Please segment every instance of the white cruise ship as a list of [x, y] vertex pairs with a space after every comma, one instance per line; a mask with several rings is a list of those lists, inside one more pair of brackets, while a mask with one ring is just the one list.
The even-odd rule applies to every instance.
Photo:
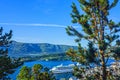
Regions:
[[73, 72], [73, 67], [76, 65], [72, 64], [71, 64], [67, 66], [63, 66], [62, 64], [57, 66], [56, 66], [49, 70], [52, 71], [54, 73], [60, 73]]

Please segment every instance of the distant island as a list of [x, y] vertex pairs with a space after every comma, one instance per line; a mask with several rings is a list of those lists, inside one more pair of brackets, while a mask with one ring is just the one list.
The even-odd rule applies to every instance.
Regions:
[[9, 46], [9, 56], [16, 58], [20, 58], [24, 61], [39, 60], [68, 60], [69, 58], [70, 57], [66, 56], [65, 52], [69, 49], [71, 48], [76, 49], [77, 49], [77, 46], [61, 45], [57, 45], [46, 43], [25, 43], [13, 41], [12, 42]]

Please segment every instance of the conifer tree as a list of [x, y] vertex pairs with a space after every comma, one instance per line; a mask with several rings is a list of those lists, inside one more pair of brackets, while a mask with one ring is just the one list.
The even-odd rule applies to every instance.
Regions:
[[17, 77], [17, 80], [55, 80], [55, 78], [52, 73], [53, 72], [48, 71], [50, 70], [46, 68], [43, 68], [43, 66], [39, 64], [35, 64], [32, 68], [32, 69], [26, 66], [23, 66], [20, 71]]
[[11, 58], [8, 56], [8, 48], [10, 43], [11, 43], [12, 32], [11, 29], [9, 33], [7, 33], [3, 34], [3, 29], [1, 26], [0, 31], [0, 79], [4, 80], [5, 79], [7, 78], [8, 74], [12, 74], [14, 72], [14, 68], [18, 67], [20, 64], [17, 64], [17, 61], [13, 61], [15, 60]]
[[[76, 61], [89, 68], [91, 63], [95, 65], [100, 66], [101, 64], [102, 73], [100, 73], [101, 69], [96, 75], [102, 76], [100, 78], [98, 77], [95, 79], [101, 80], [99, 79], [106, 80], [108, 79], [107, 74], [106, 68], [108, 59], [112, 57], [119, 59], [118, 56], [120, 56], [120, 48], [118, 48], [120, 44], [119, 35], [120, 27], [120, 23], [117, 23], [110, 19], [109, 18], [110, 13], [109, 11], [113, 8], [115, 7], [118, 2], [118, 0], [113, 0], [113, 2], [110, 0], [78, 0], [79, 4], [77, 7], [75, 3], [72, 3], [72, 11], [71, 15], [72, 19], [72, 23], [80, 25], [82, 31], [80, 31], [71, 26], [68, 26], [66, 29], [68, 35], [72, 36], [76, 36], [78, 37], [74, 40], [79, 43], [78, 47], [78, 51], [71, 49], [67, 52], [67, 56], [68, 55], [73, 59], [71, 60]], [[83, 47], [81, 44], [81, 40], [83, 40], [86, 42], [88, 42], [88, 48]], [[84, 73], [84, 69], [74, 68], [78, 71], [83, 71]], [[80, 77], [82, 75], [76, 73], [76, 75]], [[80, 12], [80, 8], [82, 11], [84, 12]], [[93, 78], [89, 79], [91, 80]], [[82, 44], [84, 44], [83, 42]]]

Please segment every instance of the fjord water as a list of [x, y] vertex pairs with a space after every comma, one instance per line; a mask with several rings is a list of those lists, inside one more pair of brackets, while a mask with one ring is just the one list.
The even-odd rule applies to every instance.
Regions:
[[[50, 69], [54, 67], [55, 66], [62, 65], [60, 64], [67, 65], [75, 63], [71, 61], [31, 61], [29, 62], [25, 62], [23, 65], [16, 69], [15, 73], [14, 73], [10, 75], [9, 76], [13, 79], [11, 80], [16, 80], [16, 78], [19, 72], [21, 67], [24, 66], [32, 67], [34, 64], [40, 64], [44, 66], [42, 67], [46, 67]], [[68, 78], [72, 76], [72, 73], [67, 73], [63, 74], [55, 74], [55, 75], [57, 79], [64, 78]]]
[[[24, 66], [32, 67], [34, 64], [40, 64], [44, 66], [42, 67], [46, 67], [50, 69], [54, 67], [55, 66], [57, 66], [63, 64], [63, 66], [66, 65], [72, 64], [76, 64], [76, 63], [69, 60], [70, 61], [35, 61], [25, 62], [23, 65], [16, 69], [15, 73], [14, 73], [9, 76], [13, 79], [11, 80], [16, 80], [16, 78], [19, 72], [21, 67]], [[72, 73], [65, 73], [61, 74], [55, 74], [56, 79], [59, 80], [61, 78], [67, 78], [67, 79], [71, 77], [72, 75]], [[113, 59], [109, 59], [107, 65], [111, 64], [111, 63], [115, 61]]]

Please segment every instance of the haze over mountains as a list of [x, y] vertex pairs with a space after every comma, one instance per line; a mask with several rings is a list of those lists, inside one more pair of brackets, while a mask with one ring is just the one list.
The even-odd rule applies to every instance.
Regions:
[[33, 55], [37, 55], [52, 54], [57, 54], [64, 53], [70, 48], [77, 49], [77, 46], [73, 46], [63, 45], [57, 45], [45, 43], [23, 43], [14, 41], [10, 44], [9, 51], [9, 55], [13, 57], [21, 57], [31, 55], [31, 56]]

